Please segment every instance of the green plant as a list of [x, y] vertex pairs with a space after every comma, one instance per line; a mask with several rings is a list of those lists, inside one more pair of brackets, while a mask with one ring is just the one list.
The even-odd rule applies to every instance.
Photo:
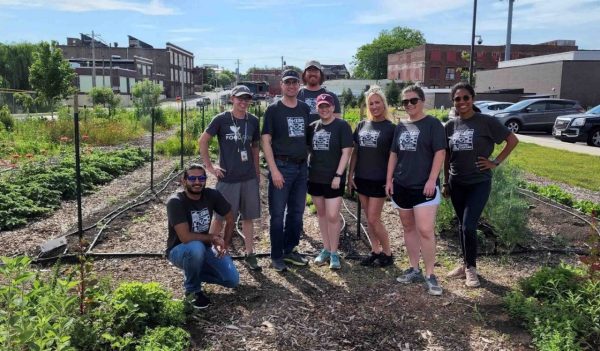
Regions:
[[151, 81], [145, 78], [144, 80], [135, 84], [132, 88], [132, 92], [133, 102], [136, 109], [137, 115], [139, 118], [143, 115], [149, 115], [151, 108], [158, 108], [158, 100], [161, 93], [163, 89], [160, 85]]
[[438, 208], [436, 219], [436, 232], [439, 233], [444, 231], [448, 231], [452, 230], [456, 227], [453, 222], [456, 216], [450, 200], [450, 199], [443, 198]]
[[435, 117], [442, 122], [447, 122], [449, 119], [449, 109], [430, 109], [426, 111], [426, 114]]
[[574, 202], [573, 196], [562, 189], [556, 185], [547, 185], [549, 186], [544, 186], [539, 189], [538, 193], [546, 197], [556, 201], [564, 205], [568, 206], [572, 206]]
[[0, 122], [4, 129], [8, 131], [12, 131], [13, 130], [15, 125], [15, 121], [7, 105], [3, 105], [0, 109]]
[[182, 351], [187, 350], [190, 346], [190, 333], [179, 327], [167, 326], [169, 327], [160, 327], [153, 329], [147, 331], [136, 347], [136, 351]]
[[[181, 145], [180, 132], [178, 134], [170, 137], [156, 144], [156, 153], [171, 156], [175, 156], [180, 155]], [[184, 155], [188, 156], [199, 155], [198, 147], [197, 138], [192, 137], [189, 133], [184, 133], [184, 143], [183, 145]]]

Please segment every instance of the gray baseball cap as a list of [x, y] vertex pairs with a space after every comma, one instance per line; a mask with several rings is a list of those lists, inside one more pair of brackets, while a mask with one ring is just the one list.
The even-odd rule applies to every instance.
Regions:
[[305, 72], [308, 68], [313, 67], [314, 67], [322, 71], [322, 67], [320, 63], [318, 61], [314, 60], [309, 60], [311, 61], [307, 61], [305, 65]]
[[234, 96], [238, 97], [244, 95], [249, 95], [251, 98], [253, 95], [249, 88], [243, 85], [238, 85], [234, 87], [231, 92], [231, 95]]
[[289, 79], [294, 79], [299, 81], [300, 79], [299, 73], [292, 69], [285, 69], [287, 70], [283, 71], [281, 81], [285, 81]]

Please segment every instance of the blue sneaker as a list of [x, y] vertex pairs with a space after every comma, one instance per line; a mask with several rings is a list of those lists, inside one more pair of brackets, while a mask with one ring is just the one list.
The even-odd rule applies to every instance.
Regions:
[[315, 259], [314, 262], [317, 266], [321, 266], [327, 264], [330, 258], [331, 254], [329, 251], [323, 248]]
[[340, 258], [339, 254], [336, 252], [332, 252], [330, 255], [330, 264], [329, 268], [333, 270], [337, 270], [341, 269], [341, 265]]
[[430, 277], [425, 279], [427, 287], [427, 290], [430, 295], [438, 296], [442, 295], [443, 291], [443, 290], [439, 284], [436, 276], [432, 274]]

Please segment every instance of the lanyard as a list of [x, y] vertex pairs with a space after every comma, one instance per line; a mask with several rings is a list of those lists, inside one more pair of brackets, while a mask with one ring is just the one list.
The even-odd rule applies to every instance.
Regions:
[[236, 136], [235, 140], [236, 144], [238, 147], [238, 153], [240, 150], [240, 148], [238, 143], [237, 142], [238, 139], [242, 141], [242, 149], [245, 150], [245, 146], [247, 139], [247, 130], [248, 122], [247, 113], [245, 113], [244, 120], [244, 134], [243, 139], [240, 133], [239, 128], [236, 122], [236, 118], [234, 117], [232, 112], [230, 112], [232, 122], [236, 128]]

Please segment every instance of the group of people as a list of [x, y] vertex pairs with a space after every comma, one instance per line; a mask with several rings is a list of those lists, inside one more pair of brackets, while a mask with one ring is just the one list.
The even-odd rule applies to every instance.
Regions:
[[[325, 76], [318, 61], [308, 61], [301, 76], [296, 70], [284, 70], [281, 79], [282, 98], [266, 108], [262, 130], [257, 117], [247, 112], [253, 95], [246, 86], [235, 86], [231, 93], [232, 109], [215, 116], [200, 138], [199, 143], [203, 165], [193, 163], [183, 172], [183, 190], [168, 198], [167, 207], [169, 234], [166, 257], [184, 272], [186, 294], [191, 295], [195, 307], [204, 308], [211, 302], [201, 289], [201, 283], [214, 283], [233, 288], [239, 283], [239, 275], [227, 251], [231, 240], [235, 217], [240, 216], [246, 251], [244, 262], [252, 270], [261, 270], [253, 248], [254, 221], [260, 217], [259, 178], [259, 145], [268, 166], [268, 200], [271, 267], [283, 273], [289, 265], [305, 266], [309, 262], [297, 249], [303, 229], [303, 215], [309, 193], [315, 206], [323, 247], [314, 260], [315, 265], [329, 265], [330, 269], [341, 269], [339, 252], [340, 208], [345, 188], [357, 191], [367, 219], [371, 252], [360, 265], [384, 267], [394, 264], [389, 235], [381, 220], [382, 209], [388, 196], [399, 214], [410, 265], [396, 280], [402, 283], [425, 282], [430, 295], [441, 295], [443, 291], [434, 273], [435, 255], [435, 218], [442, 196], [450, 197], [459, 221], [459, 234], [464, 262], [449, 273], [450, 277], [463, 278], [468, 287], [480, 286], [476, 270], [477, 243], [476, 228], [491, 189], [492, 170], [506, 159], [517, 143], [516, 137], [494, 118], [475, 112], [473, 104], [475, 93], [470, 85], [461, 82], [452, 88], [451, 94], [458, 116], [445, 125], [424, 111], [425, 94], [420, 87], [412, 85], [403, 89], [401, 103], [409, 117], [394, 124], [383, 91], [376, 86], [366, 91], [367, 119], [360, 122], [353, 132], [349, 124], [340, 117], [340, 105], [336, 95], [321, 87]], [[219, 147], [218, 167], [209, 157], [209, 143], [216, 135]], [[218, 178], [216, 189], [205, 188], [207, 172]], [[500, 153], [491, 161], [494, 144], [505, 143]], [[438, 176], [444, 169], [443, 185]], [[420, 269], [421, 256], [425, 273]]]

